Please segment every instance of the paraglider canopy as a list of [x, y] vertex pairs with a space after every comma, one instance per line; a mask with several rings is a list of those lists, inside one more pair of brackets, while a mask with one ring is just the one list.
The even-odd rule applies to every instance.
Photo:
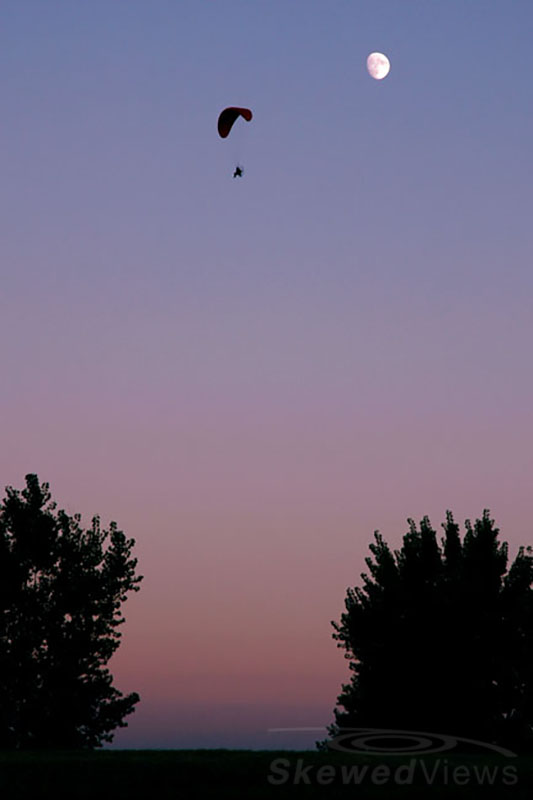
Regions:
[[229, 134], [234, 123], [239, 116], [242, 116], [247, 122], [251, 121], [253, 115], [251, 109], [236, 107], [228, 107], [221, 112], [218, 119], [218, 132], [221, 138], [226, 138]]

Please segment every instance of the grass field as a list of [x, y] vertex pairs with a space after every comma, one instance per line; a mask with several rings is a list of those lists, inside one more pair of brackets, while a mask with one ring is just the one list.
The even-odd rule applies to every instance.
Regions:
[[348, 754], [308, 751], [191, 750], [109, 750], [96, 752], [0, 752], [0, 797], [7, 800], [55, 798], [101, 798], [105, 800], [141, 798], [145, 800], [219, 798], [223, 800], [282, 798], [400, 798], [407, 800], [426, 798], [496, 798], [528, 800], [533, 796], [533, 757], [508, 758], [450, 754], [410, 757], [352, 756]]

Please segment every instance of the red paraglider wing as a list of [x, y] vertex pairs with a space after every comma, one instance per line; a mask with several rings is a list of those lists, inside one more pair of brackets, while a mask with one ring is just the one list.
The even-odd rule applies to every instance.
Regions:
[[241, 116], [247, 121], [251, 121], [253, 115], [251, 109], [236, 107], [228, 107], [221, 112], [218, 119], [218, 132], [221, 138], [227, 138], [236, 119]]

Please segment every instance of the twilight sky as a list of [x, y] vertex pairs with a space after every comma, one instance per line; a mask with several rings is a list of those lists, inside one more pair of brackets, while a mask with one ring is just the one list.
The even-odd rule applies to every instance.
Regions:
[[[449, 507], [461, 525], [489, 508], [514, 559], [518, 545], [531, 543], [533, 270], [531, 45], [533, 8], [528, 0], [134, 0], [3, 0], [0, 9], [0, 333], [3, 344], [0, 359], [0, 484], [22, 488], [28, 471], [48, 482], [60, 508], [116, 522], [137, 544], [142, 589], [126, 605], [123, 643], [111, 666], [119, 690], [140, 692], [141, 703], [114, 740], [117, 747], [310, 747], [321, 734], [272, 734], [267, 728], [328, 725], [348, 666], [332, 638], [330, 620], [340, 618], [347, 586], [357, 585], [375, 528], [396, 548], [412, 518], [428, 515], [438, 531]], [[216, 133], [217, 114], [227, 105], [248, 105], [255, 115], [223, 142]], [[383, 82], [369, 78], [365, 58], [374, 49], [388, 54], [392, 71]], [[246, 171], [241, 180], [230, 178], [238, 158]]]

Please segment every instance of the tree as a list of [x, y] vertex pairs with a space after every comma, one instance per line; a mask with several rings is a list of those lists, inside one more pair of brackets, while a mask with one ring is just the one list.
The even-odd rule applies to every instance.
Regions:
[[112, 741], [114, 728], [127, 726], [123, 718], [131, 713], [140, 698], [136, 692], [125, 696], [112, 685], [113, 679], [106, 665], [120, 643], [121, 634], [118, 628], [124, 621], [120, 608], [130, 591], [138, 591], [142, 576], [135, 576], [137, 560], [131, 557], [134, 540], [126, 538], [113, 521], [107, 530], [102, 530], [98, 516], [93, 517], [91, 529], [82, 530], [80, 514], [70, 516], [51, 502], [48, 483], [40, 484], [37, 475], [27, 474], [26, 488], [21, 491], [8, 487], [0, 508], [0, 748], [93, 748]]
[[447, 512], [440, 546], [427, 516], [422, 519], [419, 531], [411, 518], [401, 549], [392, 553], [377, 530], [370, 548], [372, 556], [365, 559], [369, 573], [362, 573], [363, 588], [348, 588], [340, 623], [333, 622], [333, 637], [350, 662], [351, 679], [337, 699], [334, 724], [328, 729], [331, 736], [339, 735], [344, 728], [362, 727], [442, 733], [523, 749], [532, 749], [533, 697], [533, 550], [523, 546], [507, 572], [508, 545], [498, 541], [499, 532], [486, 509], [473, 527], [468, 519], [463, 542], [451, 511]]

